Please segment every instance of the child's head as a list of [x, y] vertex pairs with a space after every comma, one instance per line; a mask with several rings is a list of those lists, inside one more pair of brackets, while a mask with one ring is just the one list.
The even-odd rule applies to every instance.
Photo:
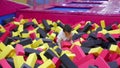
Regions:
[[63, 29], [64, 32], [66, 36], [67, 37], [71, 36], [71, 33], [72, 29], [70, 25], [66, 24]]

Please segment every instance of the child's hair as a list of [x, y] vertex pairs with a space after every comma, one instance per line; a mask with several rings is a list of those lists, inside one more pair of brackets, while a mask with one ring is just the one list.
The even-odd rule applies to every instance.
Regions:
[[68, 24], [64, 25], [63, 31], [66, 32], [71, 33], [72, 29], [73, 28], [69, 25]]

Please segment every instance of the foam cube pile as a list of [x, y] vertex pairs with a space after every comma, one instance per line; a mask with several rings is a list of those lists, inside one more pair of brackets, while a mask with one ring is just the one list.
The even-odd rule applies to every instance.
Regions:
[[19, 16], [19, 17], [14, 19], [14, 21], [9, 22], [4, 25], [5, 26], [0, 25], [0, 68], [119, 68], [120, 66], [120, 24], [116, 23], [109, 26], [106, 26], [104, 20], [101, 21], [101, 25], [98, 25], [89, 21], [85, 22], [86, 21], [82, 21], [72, 26], [73, 29], [72, 32], [74, 34], [72, 39], [73, 41], [73, 43], [65, 41], [62, 41], [61, 46], [62, 46], [60, 49], [56, 41], [57, 40], [57, 36], [64, 26], [64, 24], [59, 21], [54, 22], [50, 20], [45, 20], [39, 21], [35, 19], [24, 19], [23, 16]]

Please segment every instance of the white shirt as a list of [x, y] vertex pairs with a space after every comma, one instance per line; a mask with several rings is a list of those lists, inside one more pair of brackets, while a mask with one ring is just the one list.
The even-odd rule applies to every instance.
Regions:
[[66, 34], [62, 31], [64, 30], [60, 31], [60, 32], [57, 37], [57, 42], [60, 48], [61, 48], [61, 41], [63, 41], [70, 40], [64, 35]]

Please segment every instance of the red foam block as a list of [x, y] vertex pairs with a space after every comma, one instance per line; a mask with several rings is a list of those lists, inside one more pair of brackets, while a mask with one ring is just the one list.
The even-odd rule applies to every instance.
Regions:
[[119, 39], [120, 35], [120, 34], [112, 34], [112, 35], [115, 39]]
[[34, 30], [34, 28], [31, 24], [28, 28], [27, 26], [27, 30], [29, 31]]
[[110, 62], [111, 61], [112, 61], [118, 58], [120, 56], [116, 53], [111, 53], [108, 58]]
[[67, 41], [63, 41], [62, 40], [61, 45], [63, 48], [66, 47], [71, 47], [72, 43], [71, 45], [71, 42]]
[[36, 34], [35, 33], [31, 33], [30, 36], [33, 41], [36, 37]]
[[20, 55], [24, 56], [25, 54], [23, 46], [21, 44], [17, 44], [15, 48], [16, 54], [18, 55]]
[[4, 28], [9, 31], [14, 30], [12, 29], [16, 28], [16, 25], [12, 23], [9, 23], [5, 25]]
[[39, 64], [43, 64], [43, 61], [41, 60], [37, 60], [36, 63]]
[[56, 66], [56, 68], [60, 68], [59, 67], [61, 63], [59, 59], [60, 58], [54, 57], [52, 60]]
[[118, 29], [119, 29], [117, 25], [118, 24], [114, 24], [111, 26], [113, 30]]
[[108, 61], [108, 57], [110, 52], [108, 51], [110, 50], [105, 49], [100, 53], [99, 57], [100, 55], [104, 60]]
[[8, 36], [9, 38], [10, 33], [11, 32], [7, 31], [0, 37], [0, 39], [3, 43]]
[[110, 68], [106, 61], [102, 58], [103, 57], [98, 56], [95, 62], [95, 65], [99, 67], [97, 68]]
[[6, 60], [7, 59], [1, 59], [0, 62], [0, 66], [1, 64], [2, 68], [12, 68]]
[[97, 36], [97, 38], [101, 39], [107, 42], [108, 42], [108, 41], [105, 36], [101, 33], [98, 33]]
[[120, 67], [120, 57], [115, 60], [118, 64]]
[[83, 34], [82, 37], [83, 39], [87, 39], [89, 35], [87, 34]]

